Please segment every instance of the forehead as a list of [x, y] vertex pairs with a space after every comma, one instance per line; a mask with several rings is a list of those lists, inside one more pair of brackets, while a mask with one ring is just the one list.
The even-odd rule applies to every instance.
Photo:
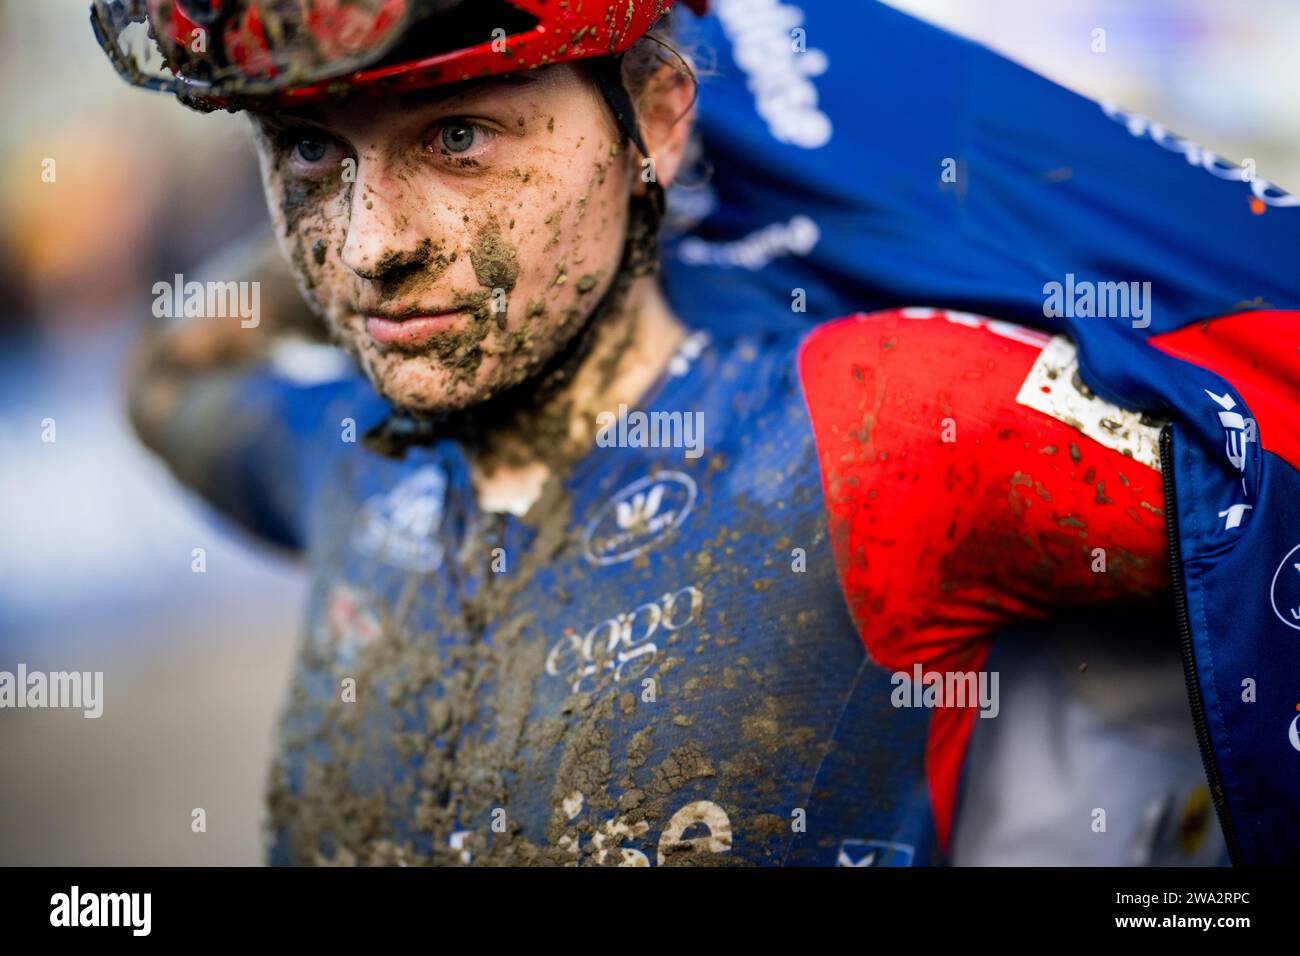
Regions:
[[552, 67], [443, 85], [387, 96], [360, 95], [339, 103], [308, 104], [301, 107], [277, 107], [250, 111], [256, 120], [273, 125], [286, 122], [304, 122], [335, 128], [426, 113], [435, 109], [447, 109], [472, 104], [517, 102], [522, 98], [540, 99], [571, 92], [570, 86], [579, 80], [578, 68], [561, 64]]

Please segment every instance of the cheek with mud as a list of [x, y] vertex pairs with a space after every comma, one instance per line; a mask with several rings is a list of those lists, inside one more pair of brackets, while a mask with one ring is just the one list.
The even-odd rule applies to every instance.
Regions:
[[300, 293], [315, 314], [325, 322], [332, 337], [337, 341], [347, 344], [340, 322], [346, 315], [348, 272], [339, 259], [346, 236], [345, 213], [351, 189], [331, 178], [313, 182], [305, 182], [281, 175], [274, 165], [268, 176], [268, 191], [271, 199], [272, 221], [290, 262]]
[[378, 347], [357, 329], [358, 354], [380, 391], [397, 403], [411, 408], [442, 409], [478, 403], [536, 374], [582, 327], [614, 279], [620, 261], [626, 217], [626, 187], [614, 172], [625, 159], [623, 152], [601, 143], [594, 152], [600, 159], [583, 158], [566, 167], [542, 163], [528, 169], [510, 169], [502, 185], [463, 207], [446, 206], [464, 252], [432, 241], [428, 267], [406, 278], [409, 287], [394, 292], [402, 301], [446, 302], [471, 314], [467, 327], [442, 335], [417, 355]]
[[[506, 388], [535, 373], [580, 330], [612, 282], [620, 260], [625, 219], [625, 199], [610, 173], [623, 156], [603, 147], [601, 160], [582, 172], [578, 188], [533, 169], [518, 174], [535, 187], [513, 205], [521, 217], [530, 207], [538, 210], [527, 224], [495, 214], [482, 221], [470, 255], [480, 289], [475, 295], [487, 313], [475, 313], [485, 329], [478, 344], [483, 369], [479, 383], [488, 394]], [[560, 190], [578, 194], [565, 200]]]

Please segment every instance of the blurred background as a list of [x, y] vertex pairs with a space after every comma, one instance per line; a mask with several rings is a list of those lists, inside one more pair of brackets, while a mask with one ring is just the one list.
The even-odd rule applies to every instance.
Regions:
[[[132, 437], [121, 409], [123, 362], [140, 327], [151, 320], [152, 286], [266, 225], [250, 136], [241, 116], [193, 114], [164, 97], [134, 92], [115, 77], [90, 34], [86, 0], [0, 0], [0, 262], [0, 669], [104, 671], [105, 716], [85, 721], [79, 711], [0, 711], [0, 864], [254, 864], [262, 861], [262, 792], [271, 753], [273, 727], [288, 681], [306, 580], [295, 562], [239, 537], [180, 489]], [[1141, 112], [1232, 160], [1255, 158], [1260, 175], [1293, 192], [1300, 188], [1300, 60], [1295, 57], [1300, 5], [1290, 0], [1069, 0], [895, 0], [893, 5], [979, 41], [1082, 93]], [[190, 832], [191, 809], [207, 810], [207, 834]], [[207, 551], [207, 573], [191, 573], [191, 550]], [[1106, 55], [1092, 53], [1092, 30], [1106, 29]], [[40, 440], [46, 418], [56, 422], [57, 442]], [[55, 182], [41, 180], [46, 159], [55, 160]]]

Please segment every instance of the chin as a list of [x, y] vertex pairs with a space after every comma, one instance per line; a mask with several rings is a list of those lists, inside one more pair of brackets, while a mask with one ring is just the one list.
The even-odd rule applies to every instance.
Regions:
[[377, 391], [392, 404], [413, 411], [436, 415], [460, 411], [478, 404], [490, 397], [492, 390], [485, 382], [486, 360], [476, 369], [472, 379], [441, 365], [436, 359], [426, 355], [406, 356], [392, 354], [379, 361], [378, 366], [370, 370], [370, 378]]

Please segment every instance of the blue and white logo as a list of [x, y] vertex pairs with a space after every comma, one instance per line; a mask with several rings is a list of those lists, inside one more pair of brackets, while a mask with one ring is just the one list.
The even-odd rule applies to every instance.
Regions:
[[1271, 588], [1271, 601], [1274, 611], [1282, 622], [1293, 629], [1300, 630], [1300, 545], [1296, 545], [1283, 559], [1273, 577]]
[[447, 482], [443, 472], [435, 466], [426, 466], [406, 477], [388, 493], [369, 498], [358, 513], [352, 536], [352, 546], [378, 560], [412, 571], [426, 573], [437, 569], [443, 560], [444, 548], [435, 538], [442, 523]]
[[836, 863], [836, 867], [908, 867], [912, 865], [915, 851], [913, 845], [879, 840], [845, 840], [841, 842]]
[[663, 471], [634, 482], [622, 489], [602, 507], [586, 526], [583, 537], [583, 552], [588, 561], [597, 565], [607, 565], [629, 560], [649, 549], [685, 520], [693, 508], [697, 494], [695, 482], [689, 475], [675, 471]]

